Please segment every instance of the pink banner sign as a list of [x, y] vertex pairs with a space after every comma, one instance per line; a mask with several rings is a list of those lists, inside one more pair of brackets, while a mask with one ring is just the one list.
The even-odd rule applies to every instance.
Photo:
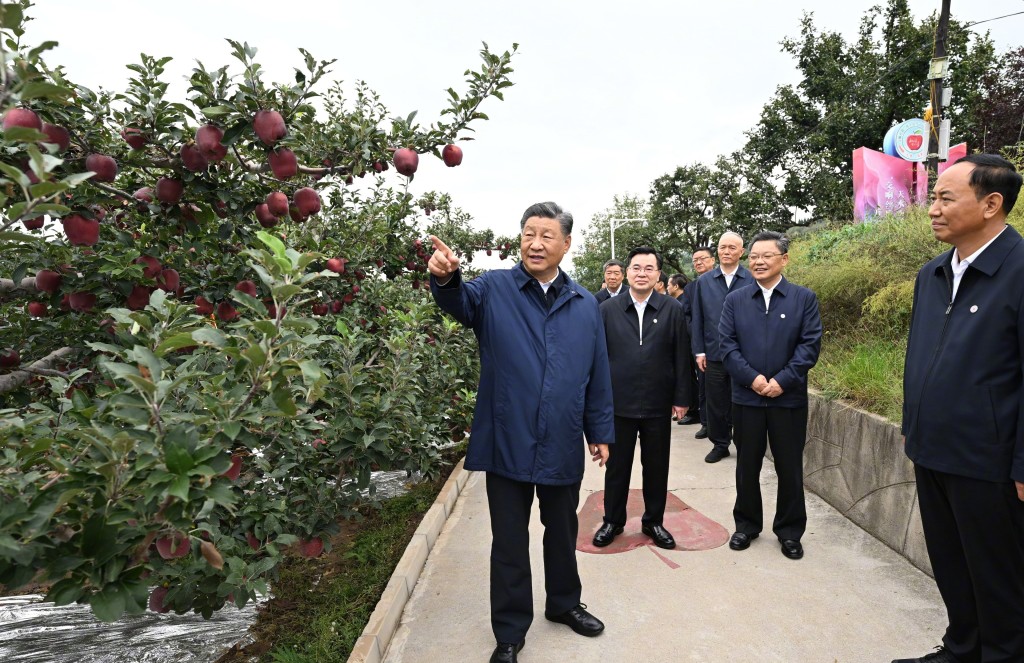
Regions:
[[[855, 223], [890, 214], [900, 213], [912, 205], [927, 205], [928, 197], [926, 169], [924, 164], [914, 163], [863, 147], [853, 151], [854, 215]], [[939, 164], [938, 170], [940, 174], [958, 159], [966, 155], [967, 147], [965, 142], [950, 148], [948, 160]]]

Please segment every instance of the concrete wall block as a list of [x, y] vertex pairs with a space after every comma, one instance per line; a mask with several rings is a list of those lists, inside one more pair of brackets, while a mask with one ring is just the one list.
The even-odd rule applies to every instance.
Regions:
[[895, 428], [891, 425], [882, 425], [877, 421], [865, 416], [858, 416], [859, 424], [845, 436], [843, 447], [844, 451], [841, 467], [854, 498], [859, 499], [885, 486], [903, 483], [913, 480], [912, 467], [903, 452], [902, 443]]
[[434, 503], [424, 516], [420, 524], [415, 533], [425, 535], [428, 543], [428, 548], [432, 549], [437, 538], [447, 519], [447, 515], [443, 505]]
[[377, 638], [371, 635], [364, 634], [357, 639], [347, 663], [380, 663], [382, 659], [381, 653], [377, 642]]
[[839, 466], [829, 466], [804, 477], [805, 487], [821, 497], [832, 506], [844, 514], [856, 501], [853, 497], [848, 487], [845, 479]]
[[804, 450], [803, 463], [804, 477], [811, 475], [827, 467], [839, 465], [842, 455], [842, 448], [820, 437], [808, 436]]
[[905, 543], [902, 554], [918, 568], [930, 576], [934, 576], [926, 546], [916, 490], [915, 488], [911, 509], [910, 518], [905, 539]]
[[429, 553], [428, 541], [426, 536], [422, 534], [414, 534], [403, 555], [392, 574], [392, 578], [402, 578], [405, 582], [410, 596], [419, 578]]
[[435, 499], [435, 503], [442, 505], [447, 518], [451, 513], [460, 491], [457, 480], [457, 475], [453, 472], [448, 479]]
[[460, 494], [465, 488], [466, 484], [472, 474], [473, 473], [464, 469], [464, 460], [461, 460], [453, 471], [457, 478], [456, 479]]
[[809, 394], [808, 415], [808, 427], [807, 434], [808, 438], [815, 437], [823, 439], [828, 439], [828, 430], [832, 409], [832, 404], [824, 399], [812, 389]]
[[903, 551], [908, 524], [910, 520], [911, 510], [916, 494], [916, 486], [910, 482], [882, 487], [863, 497], [845, 513], [848, 517], [897, 552]]
[[378, 647], [386, 650], [387, 644], [381, 644], [390, 642], [400, 622], [403, 611], [409, 597], [409, 591], [404, 578], [392, 577], [385, 589], [363, 632], [363, 636], [376, 636]]

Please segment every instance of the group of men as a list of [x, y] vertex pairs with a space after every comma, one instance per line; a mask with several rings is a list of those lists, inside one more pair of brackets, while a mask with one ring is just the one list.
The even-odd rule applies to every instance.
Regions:
[[[751, 240], [748, 270], [739, 264], [745, 249], [740, 235], [727, 231], [718, 242], [721, 265], [716, 268], [710, 248], [694, 250], [694, 265], [700, 266], [698, 279], [688, 283], [678, 274], [668, 279], [668, 296], [651, 291], [663, 265], [655, 250], [643, 248], [632, 250], [625, 264], [612, 260], [604, 265], [606, 288], [598, 293], [612, 370], [616, 436], [609, 457], [605, 483], [605, 516], [593, 539], [594, 546], [605, 547], [624, 531], [629, 478], [638, 437], [640, 442], [645, 510], [641, 529], [661, 548], [675, 548], [674, 538], [663, 525], [668, 477], [670, 425], [669, 412], [683, 424], [693, 403], [692, 381], [694, 363], [704, 392], [706, 433], [713, 445], [705, 460], [713, 464], [730, 455], [729, 446], [735, 431], [737, 452], [737, 496], [734, 509], [735, 531], [730, 540], [732, 550], [745, 550], [761, 532], [763, 517], [759, 476], [766, 449], [770, 443], [779, 477], [778, 506], [773, 526], [782, 553], [793, 560], [803, 558], [802, 538], [806, 525], [802, 464], [808, 410], [807, 373], [818, 359], [822, 328], [814, 293], [788, 282], [781, 273], [788, 262], [788, 239], [776, 232], [761, 232]], [[643, 335], [644, 321], [656, 332], [668, 329], [657, 321], [670, 322], [672, 334]], [[628, 283], [613, 290], [624, 267]]]
[[[759, 475], [767, 445], [771, 446], [780, 483], [773, 529], [785, 557], [800, 560], [805, 521], [802, 464], [807, 421], [807, 373], [817, 360], [822, 330], [815, 295], [781, 276], [789, 260], [787, 237], [762, 231], [745, 248], [741, 236], [726, 232], [718, 242], [718, 268], [710, 249], [694, 251], [695, 282], [668, 282], [672, 295], [657, 293], [663, 261], [655, 249], [633, 249], [618, 274], [606, 274], [606, 288], [595, 298], [558, 267], [571, 245], [572, 216], [552, 202], [528, 207], [521, 220], [521, 263], [463, 282], [458, 256], [435, 236], [429, 266], [432, 292], [439, 306], [475, 332], [480, 345], [481, 375], [466, 468], [485, 472], [492, 536], [490, 563], [491, 625], [497, 642], [491, 663], [516, 662], [534, 615], [528, 526], [535, 494], [544, 528], [545, 617], [588, 637], [602, 634], [605, 625], [586, 609], [575, 556], [580, 488], [587, 446], [593, 461], [606, 468], [604, 521], [593, 542], [605, 546], [623, 531], [631, 465], [639, 439], [643, 477], [643, 531], [658, 547], [673, 548], [674, 538], [664, 527], [671, 418], [684, 419], [693, 401], [690, 366], [696, 364], [705, 396], [710, 463], [729, 457], [731, 441], [737, 448], [735, 527], [729, 548], [744, 551], [761, 532], [763, 519]], [[1024, 241], [1005, 221], [1021, 187], [1021, 177], [1007, 161], [989, 154], [964, 158], [940, 176], [929, 212], [935, 237], [955, 247], [924, 267], [918, 275], [906, 363], [903, 427], [908, 455], [915, 464], [921, 515], [936, 580], [949, 614], [949, 627], [937, 652], [893, 663], [986, 663], [1024, 661], [1024, 254]], [[746, 249], [749, 269], [739, 264]], [[955, 387], [957, 399], [942, 397]]]

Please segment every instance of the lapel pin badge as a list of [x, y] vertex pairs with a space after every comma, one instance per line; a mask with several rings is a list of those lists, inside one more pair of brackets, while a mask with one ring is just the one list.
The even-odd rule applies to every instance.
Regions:
[[976, 313], [978, 310], [978, 306], [976, 305], [972, 305], [970, 309], [971, 314], [972, 313]]
[[786, 319], [786, 315], [783, 312], [781, 315], [780, 313], [780, 318], [784, 319], [785, 317]]

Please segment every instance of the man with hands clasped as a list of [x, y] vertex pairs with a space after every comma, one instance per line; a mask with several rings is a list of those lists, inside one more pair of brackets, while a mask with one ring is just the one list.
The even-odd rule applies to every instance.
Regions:
[[807, 373], [816, 364], [820, 349], [822, 329], [816, 297], [812, 291], [788, 282], [781, 274], [788, 261], [788, 239], [779, 233], [766, 231], [756, 234], [749, 247], [749, 267], [755, 283], [730, 293], [725, 299], [719, 326], [723, 362], [731, 377], [733, 431], [737, 452], [737, 496], [733, 512], [736, 529], [728, 544], [732, 550], [745, 550], [763, 529], [763, 511], [759, 478], [766, 447], [770, 444], [778, 477], [778, 496], [773, 531], [780, 542], [782, 554], [791, 559], [800, 559], [803, 555], [801, 540], [807, 521], [803, 483], [803, 459], [808, 413]]
[[581, 583], [576, 563], [577, 509], [585, 462], [584, 435], [593, 460], [604, 466], [613, 440], [612, 393], [605, 335], [596, 299], [558, 267], [571, 245], [572, 216], [551, 202], [530, 206], [521, 218], [521, 262], [513, 268], [489, 271], [470, 281], [463, 281], [458, 256], [438, 238], [431, 237], [435, 250], [428, 262], [432, 294], [440, 307], [475, 332], [479, 343], [481, 375], [465, 468], [485, 472], [492, 536], [490, 563], [491, 624], [497, 643], [490, 663], [516, 662], [533, 617], [533, 605], [528, 526], [535, 494], [539, 502], [543, 537], [546, 599], [545, 617], [588, 637], [600, 634], [605, 626], [581, 604]]

